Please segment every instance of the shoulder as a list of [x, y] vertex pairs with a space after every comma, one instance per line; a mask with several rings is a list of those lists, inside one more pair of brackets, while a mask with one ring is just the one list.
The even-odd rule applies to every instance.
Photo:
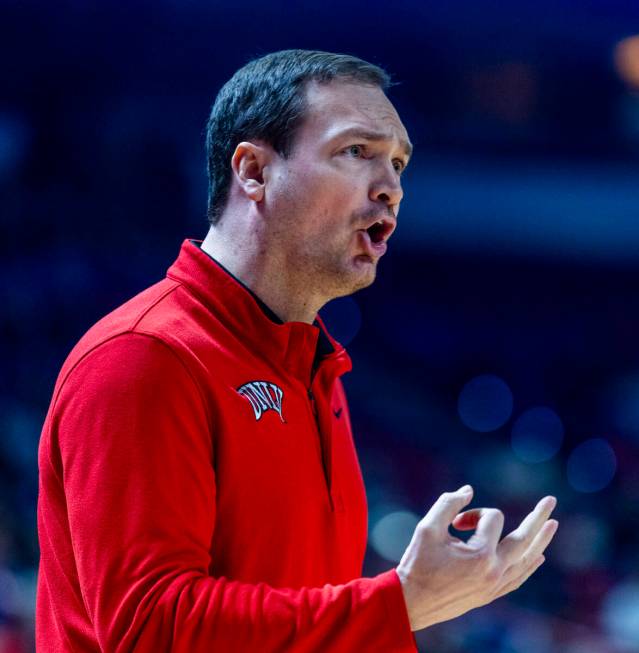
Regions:
[[119, 332], [95, 342], [76, 357], [72, 364], [66, 365], [58, 381], [58, 391], [71, 387], [86, 394], [91, 392], [92, 387], [102, 392], [111, 391], [130, 396], [132, 390], [147, 387], [158, 395], [181, 388], [186, 384], [195, 383], [186, 362], [170, 344], [155, 334], [130, 330]]
[[171, 322], [185, 322], [176, 306], [182, 303], [172, 296], [181, 288], [180, 284], [169, 279], [165, 279], [141, 292], [96, 322], [80, 339], [68, 355], [60, 371], [53, 393], [52, 404], [56, 404], [60, 393], [79, 393], [86, 397], [97, 392], [106, 395], [118, 395], [135, 390], [140, 394], [148, 390], [158, 396], [163, 394], [185, 392], [201, 394], [199, 386], [189, 364], [190, 359], [177, 344]]

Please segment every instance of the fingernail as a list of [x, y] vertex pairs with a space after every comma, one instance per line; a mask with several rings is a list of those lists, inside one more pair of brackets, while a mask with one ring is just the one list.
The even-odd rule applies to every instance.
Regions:
[[550, 504], [550, 508], [553, 509], [556, 507], [557, 503], [557, 499], [553, 496], [547, 496], [549, 497], [545, 497], [539, 502], [545, 501]]
[[458, 491], [459, 493], [468, 494], [472, 492], [472, 488], [471, 485], [467, 485], [469, 484], [462, 486]]

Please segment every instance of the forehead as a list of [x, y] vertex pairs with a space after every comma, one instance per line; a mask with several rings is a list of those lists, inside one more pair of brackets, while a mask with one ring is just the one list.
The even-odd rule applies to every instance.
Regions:
[[313, 82], [307, 85], [306, 90], [307, 111], [305, 119], [300, 131], [300, 137], [304, 132], [307, 137], [328, 138], [350, 128], [357, 128], [386, 134], [399, 142], [409, 142], [408, 134], [396, 110], [380, 87], [341, 81], [333, 81], [324, 85]]

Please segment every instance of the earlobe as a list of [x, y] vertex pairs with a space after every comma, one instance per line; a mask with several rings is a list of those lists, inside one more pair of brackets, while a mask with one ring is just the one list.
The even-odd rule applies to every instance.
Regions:
[[242, 142], [237, 145], [231, 161], [233, 172], [240, 187], [249, 199], [253, 201], [258, 202], [262, 200], [264, 196], [264, 185], [263, 170], [267, 162], [267, 154], [264, 147], [258, 144], [247, 142]]

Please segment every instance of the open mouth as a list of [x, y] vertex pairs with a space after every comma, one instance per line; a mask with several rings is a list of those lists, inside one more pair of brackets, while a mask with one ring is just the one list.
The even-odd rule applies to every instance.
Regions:
[[360, 244], [365, 251], [367, 257], [377, 259], [385, 253], [387, 249], [386, 239], [385, 237], [384, 228], [370, 227], [369, 228], [360, 230], [361, 238]]
[[365, 250], [366, 256], [376, 259], [384, 255], [387, 249], [387, 244], [386, 242], [394, 230], [396, 224], [394, 219], [382, 217], [371, 224], [367, 227], [358, 230], [361, 235], [360, 246]]
[[372, 225], [366, 230], [370, 237], [372, 243], [376, 244], [383, 241], [387, 231], [387, 226], [380, 221], [378, 221]]

